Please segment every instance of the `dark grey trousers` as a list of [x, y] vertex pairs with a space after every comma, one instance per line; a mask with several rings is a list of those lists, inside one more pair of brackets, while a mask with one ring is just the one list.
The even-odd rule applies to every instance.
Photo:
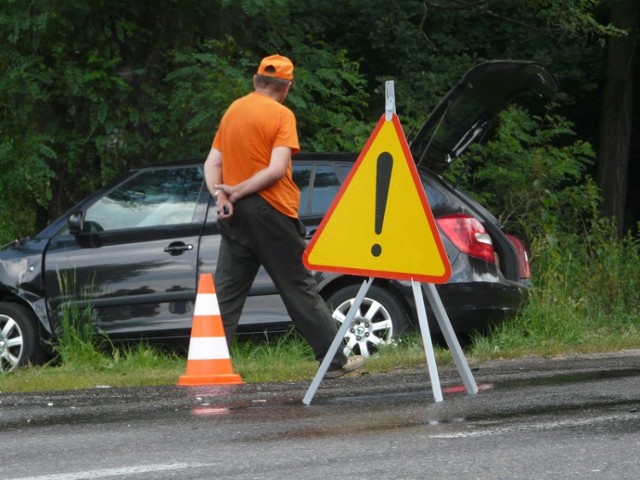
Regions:
[[[227, 342], [230, 346], [236, 332], [242, 309], [260, 265], [264, 266], [279, 292], [296, 329], [311, 346], [317, 360], [322, 361], [338, 331], [337, 325], [324, 301], [317, 291], [317, 283], [314, 277], [303, 265], [302, 257], [306, 244], [304, 240], [305, 228], [299, 220], [285, 216], [274, 208], [257, 193], [241, 199], [234, 204], [234, 214], [230, 219], [219, 222], [222, 237], [215, 275], [216, 291]], [[340, 348], [329, 368], [340, 368], [347, 360]]]

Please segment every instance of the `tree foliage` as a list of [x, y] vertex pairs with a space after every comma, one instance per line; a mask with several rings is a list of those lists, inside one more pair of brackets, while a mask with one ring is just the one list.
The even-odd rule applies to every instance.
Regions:
[[473, 146], [447, 171], [446, 176], [457, 185], [470, 192], [506, 226], [508, 231], [515, 232], [530, 245], [536, 238], [545, 238], [549, 241], [576, 232], [587, 236], [598, 204], [599, 194], [587, 172], [588, 166], [593, 163], [594, 153], [590, 145], [576, 138], [569, 121], [550, 112], [540, 116], [532, 115], [524, 109], [514, 106], [501, 114], [495, 137], [483, 147]]
[[[552, 68], [567, 95], [559, 114], [575, 117], [576, 130], [586, 141], [597, 128], [590, 124], [604, 70], [604, 37], [617, 31], [596, 18], [607, 5], [599, 0], [489, 0], [485, 1], [441, 0], [300, 1], [296, 0], [173, 0], [133, 2], [122, 0], [6, 0], [0, 3], [0, 34], [4, 42], [0, 57], [0, 132], [0, 241], [27, 235], [40, 228], [98, 186], [136, 165], [187, 157], [204, 158], [220, 116], [231, 101], [251, 88], [251, 77], [261, 56], [276, 52], [290, 56], [296, 64], [296, 84], [287, 101], [296, 112], [303, 150], [360, 150], [384, 107], [384, 81], [395, 80], [397, 109], [409, 134], [420, 126], [433, 106], [464, 72], [480, 61], [498, 58], [532, 59]], [[558, 142], [557, 137], [535, 140]]]

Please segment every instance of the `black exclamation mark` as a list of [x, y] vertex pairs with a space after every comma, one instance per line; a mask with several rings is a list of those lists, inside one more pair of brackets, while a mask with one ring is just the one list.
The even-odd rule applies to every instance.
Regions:
[[[377, 235], [381, 234], [383, 225], [390, 183], [391, 175], [393, 164], [393, 157], [387, 152], [382, 152], [377, 159], [376, 184], [376, 195], [375, 218], [375, 232]], [[377, 243], [371, 247], [371, 252], [374, 257], [380, 256], [382, 252], [382, 246]]]

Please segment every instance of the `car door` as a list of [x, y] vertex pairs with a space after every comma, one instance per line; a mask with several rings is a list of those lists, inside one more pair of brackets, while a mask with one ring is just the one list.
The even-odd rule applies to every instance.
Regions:
[[[59, 319], [65, 309], [72, 317], [90, 310], [94, 326], [116, 337], [138, 337], [143, 333], [145, 337], [187, 335], [191, 326], [198, 268], [199, 241], [206, 215], [206, 198], [202, 167], [196, 165], [141, 169], [89, 204], [81, 206], [84, 218], [82, 231], [73, 234], [66, 228], [51, 239], [44, 260], [47, 301], [53, 319]], [[218, 229], [214, 224], [209, 229]]]

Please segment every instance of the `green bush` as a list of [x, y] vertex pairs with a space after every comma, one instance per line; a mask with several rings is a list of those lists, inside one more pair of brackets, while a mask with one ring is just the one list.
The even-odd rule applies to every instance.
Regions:
[[534, 352], [551, 354], [633, 348], [640, 346], [640, 241], [629, 234], [621, 240], [617, 238], [616, 229], [610, 220], [602, 219], [593, 221], [589, 236], [585, 238], [580, 235], [568, 236], [561, 242], [546, 243], [538, 242], [534, 248], [537, 260], [534, 270], [534, 284], [530, 300], [515, 320], [499, 327], [490, 337], [476, 337], [474, 353], [481, 356], [501, 354], [511, 356]]
[[495, 140], [483, 146], [476, 146], [446, 175], [464, 189], [469, 191], [493, 212], [507, 228], [524, 239], [530, 253], [533, 281], [530, 300], [515, 320], [499, 327], [490, 337], [476, 337], [474, 351], [477, 355], [520, 354], [524, 351], [550, 352], [633, 346], [640, 345], [640, 240], [629, 233], [624, 239], [618, 239], [613, 221], [598, 217], [599, 193], [586, 171], [593, 155], [589, 145], [583, 142], [566, 142], [572, 134], [570, 123], [558, 116], [533, 117], [524, 110], [513, 107], [502, 115]]
[[587, 230], [600, 199], [599, 194], [592, 180], [586, 173], [594, 158], [593, 150], [589, 144], [579, 140], [572, 141], [574, 136], [571, 123], [562, 117], [549, 113], [542, 117], [535, 116], [514, 105], [500, 116], [495, 137], [485, 145], [473, 145], [469, 152], [459, 158], [444, 175], [450, 180], [470, 192], [504, 224], [507, 230], [518, 235], [529, 245], [543, 237], [553, 238]]

